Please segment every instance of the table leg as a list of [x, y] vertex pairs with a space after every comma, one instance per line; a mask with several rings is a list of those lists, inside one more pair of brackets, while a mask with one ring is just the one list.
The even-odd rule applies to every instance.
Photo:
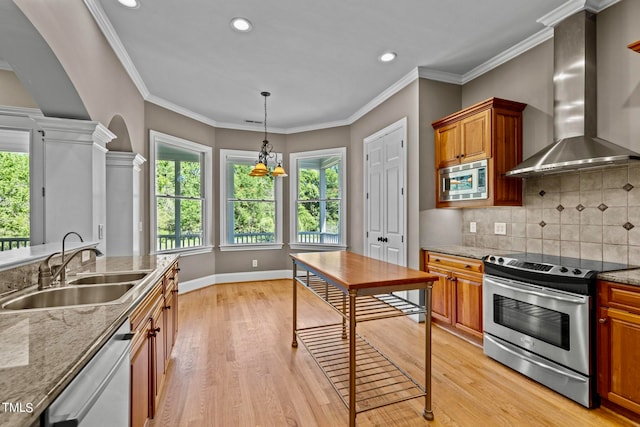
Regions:
[[[346, 318], [343, 316], [342, 319], [342, 334], [341, 338], [343, 339], [347, 339], [347, 337]], [[346, 294], [343, 293], [342, 298], [342, 312], [344, 316], [345, 313], [346, 315]]]
[[296, 348], [298, 345], [296, 332], [297, 328], [297, 282], [296, 278], [297, 274], [297, 266], [295, 262], [293, 262], [293, 278], [292, 282], [293, 288], [293, 305], [292, 303], [293, 309], [292, 318], [293, 330], [292, 337], [293, 335], [292, 342], [292, 347]]
[[426, 310], [425, 317], [425, 388], [426, 392], [425, 401], [425, 407], [423, 413], [423, 417], [428, 420], [434, 420], [434, 415], [432, 409], [432, 395], [431, 372], [431, 364], [432, 360], [431, 353], [431, 317], [432, 295], [432, 284], [430, 281], [425, 290], [425, 306]]
[[355, 304], [356, 300], [356, 296], [354, 291], [350, 291], [349, 294], [349, 427], [355, 427], [356, 425], [356, 375], [356, 318], [355, 314], [356, 310]]

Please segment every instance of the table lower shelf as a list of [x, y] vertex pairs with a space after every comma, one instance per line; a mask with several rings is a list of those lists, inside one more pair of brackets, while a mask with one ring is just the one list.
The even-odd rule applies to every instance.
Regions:
[[[361, 336], [356, 333], [356, 413], [363, 412], [400, 402], [426, 396], [426, 390], [417, 382]], [[296, 330], [296, 335], [310, 353], [340, 397], [348, 408], [349, 394], [349, 341], [344, 334], [343, 324], [335, 324]]]

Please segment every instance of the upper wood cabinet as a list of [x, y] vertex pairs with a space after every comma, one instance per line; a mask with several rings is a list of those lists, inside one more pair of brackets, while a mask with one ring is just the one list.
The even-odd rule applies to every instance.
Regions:
[[[522, 206], [522, 180], [515, 178], [505, 178], [504, 174], [522, 161], [522, 112], [527, 104], [496, 98], [491, 98], [440, 119], [432, 124], [435, 131], [435, 166], [437, 175], [439, 169], [480, 160], [487, 159], [487, 170], [488, 198], [478, 200], [436, 202], [436, 207]], [[440, 194], [440, 180], [436, 174], [436, 195]]]

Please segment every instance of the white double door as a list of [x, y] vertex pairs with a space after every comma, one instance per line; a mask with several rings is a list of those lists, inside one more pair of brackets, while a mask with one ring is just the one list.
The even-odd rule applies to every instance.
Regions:
[[365, 189], [366, 193], [365, 214], [365, 223], [366, 255], [381, 260], [400, 265], [406, 266], [406, 254], [405, 219], [406, 204], [404, 187], [406, 182], [405, 169], [406, 160], [405, 149], [406, 121], [402, 120], [363, 140], [365, 144]]

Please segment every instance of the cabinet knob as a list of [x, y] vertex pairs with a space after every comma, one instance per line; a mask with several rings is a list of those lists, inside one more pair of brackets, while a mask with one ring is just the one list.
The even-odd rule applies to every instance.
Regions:
[[161, 330], [161, 328], [159, 327], [157, 327], [153, 330], [156, 332], [160, 332]]
[[464, 157], [466, 155], [464, 154], [460, 154], [460, 158]]
[[170, 308], [171, 310], [171, 305], [167, 305], [166, 307], [165, 305], [165, 309], [169, 310]]
[[437, 258], [433, 261], [437, 262], [441, 262], [439, 258], [438, 260]]
[[607, 318], [601, 318], [599, 319], [598, 320], [600, 324], [605, 324], [607, 322]]
[[471, 266], [467, 264], [466, 266], [465, 264], [465, 268], [470, 269], [471, 267]]

